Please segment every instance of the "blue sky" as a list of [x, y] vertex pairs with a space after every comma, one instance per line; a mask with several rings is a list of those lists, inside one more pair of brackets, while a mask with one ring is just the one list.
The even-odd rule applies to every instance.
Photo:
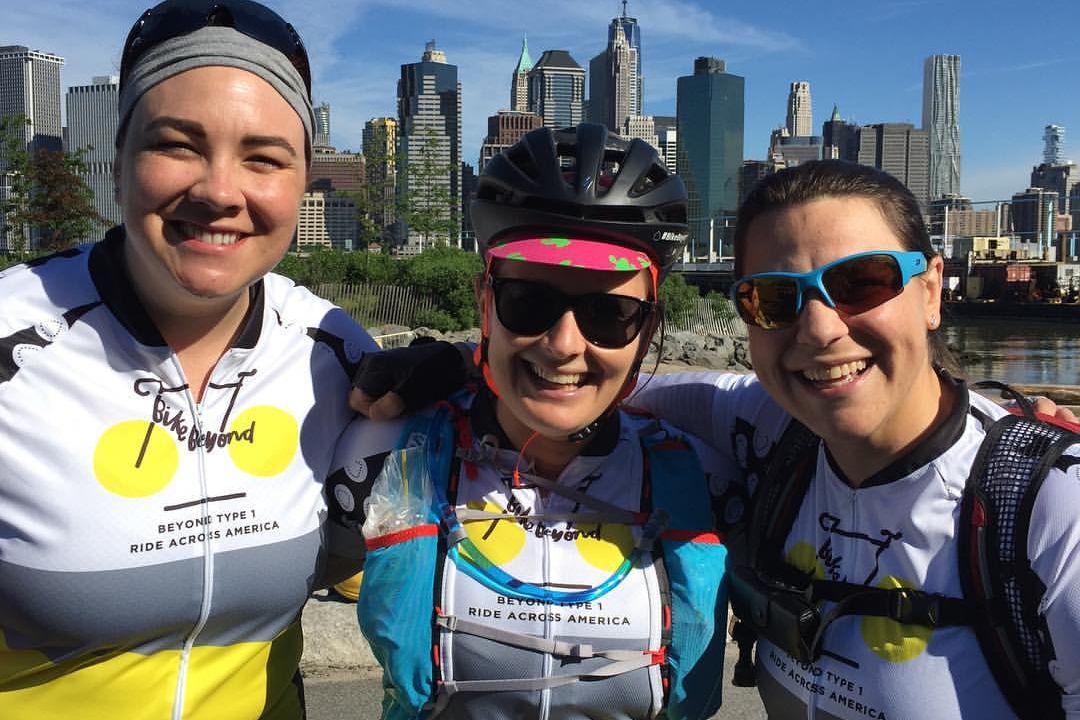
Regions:
[[[691, 73], [695, 56], [710, 55], [726, 59], [728, 71], [746, 77], [745, 158], [764, 158], [771, 129], [784, 123], [788, 83], [799, 79], [811, 82], [816, 129], [838, 103], [843, 118], [860, 123], [921, 122], [922, 60], [931, 53], [961, 54], [962, 191], [974, 200], [1002, 199], [1027, 186], [1032, 166], [1041, 162], [1043, 126], [1052, 123], [1066, 126], [1066, 155], [1080, 162], [1080, 92], [1078, 86], [1080, 3], [1075, 0], [832, 0], [806, 1], [630, 0], [629, 12], [642, 26], [646, 113], [674, 115], [676, 78]], [[525, 32], [534, 61], [546, 49], [566, 49], [583, 66], [604, 47], [608, 22], [622, 10], [619, 0], [268, 0], [269, 4], [295, 25], [306, 42], [314, 68], [314, 98], [332, 105], [332, 142], [340, 149], [360, 149], [363, 123], [370, 117], [396, 114], [395, 96], [400, 64], [419, 60], [426, 41], [434, 39], [458, 70], [463, 89], [463, 159], [475, 165], [488, 115], [508, 105], [510, 76]], [[117, 73], [122, 42], [131, 24], [149, 0], [4, 0], [0, 45], [19, 44], [59, 54], [67, 59], [62, 75], [63, 86], [88, 83], [93, 75]]]

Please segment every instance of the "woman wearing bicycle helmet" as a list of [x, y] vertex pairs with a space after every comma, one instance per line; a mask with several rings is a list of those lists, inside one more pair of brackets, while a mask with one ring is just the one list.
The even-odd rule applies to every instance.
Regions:
[[[686, 195], [681, 180], [668, 172], [649, 144], [619, 139], [596, 124], [563, 130], [537, 129], [492, 161], [482, 174], [472, 216], [486, 266], [476, 285], [484, 336], [475, 353], [485, 384], [435, 411], [382, 430], [382, 444], [367, 422], [358, 420], [341, 441], [328, 487], [336, 546], [341, 553], [368, 549], [358, 611], [360, 624], [386, 674], [384, 717], [508, 718], [651, 718], [666, 709], [669, 718], [706, 717], [719, 705], [726, 599], [721, 587], [726, 550], [719, 539], [707, 477], [710, 461], [696, 442], [651, 419], [627, 415], [617, 407], [633, 383], [661, 315], [656, 292], [686, 238]], [[377, 519], [398, 513], [389, 524]]]

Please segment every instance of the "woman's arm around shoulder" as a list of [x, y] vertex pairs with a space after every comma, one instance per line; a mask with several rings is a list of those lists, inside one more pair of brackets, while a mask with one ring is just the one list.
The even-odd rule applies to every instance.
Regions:
[[709, 445], [727, 453], [736, 418], [758, 418], [762, 412], [771, 410], [775, 414], [784, 414], [767, 395], [753, 373], [705, 372], [698, 371], [662, 374], [641, 377], [635, 390], [626, 401], [626, 405], [645, 410], [696, 436]]
[[329, 475], [325, 480], [324, 491], [328, 512], [324, 527], [326, 562], [318, 582], [319, 587], [332, 585], [359, 572], [363, 565], [365, 546], [361, 530], [364, 520], [364, 504], [388, 454], [395, 448], [406, 424], [405, 420], [378, 422], [359, 417], [349, 424], [338, 440]]

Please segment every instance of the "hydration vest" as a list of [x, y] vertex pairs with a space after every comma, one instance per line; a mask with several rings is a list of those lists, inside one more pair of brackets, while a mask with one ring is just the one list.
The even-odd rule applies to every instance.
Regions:
[[[436, 602], [445, 558], [449, 555], [460, 571], [486, 583], [501, 583], [497, 568], [485, 567], [470, 554], [460, 521], [492, 518], [516, 523], [516, 515], [455, 507], [453, 499], [458, 467], [473, 460], [472, 435], [467, 419], [453, 406], [409, 420], [399, 439], [398, 449], [423, 444], [433, 491], [422, 523], [368, 540], [363, 586], [357, 606], [359, 624], [384, 672], [383, 719], [432, 718], [454, 693], [540, 690], [583, 680], [599, 680], [659, 663], [665, 688], [664, 718], [709, 718], [720, 705], [726, 626], [727, 592], [724, 580], [727, 550], [716, 530], [708, 484], [694, 451], [655, 422], [639, 435], [645, 460], [645, 489], [652, 507], [645, 517], [589, 498], [583, 493], [534, 476], [528, 478], [550, 491], [568, 494], [588, 511], [562, 516], [562, 520], [624, 522], [643, 527], [633, 555], [649, 554], [661, 584], [663, 632], [659, 648], [593, 651], [590, 645], [521, 633], [468, 619], [443, 615]], [[527, 678], [458, 681], [439, 678], [439, 632], [467, 633], [525, 650], [548, 653], [568, 662], [578, 658], [604, 658], [608, 662], [583, 674]], [[539, 598], [552, 603], [580, 601], [580, 592], [546, 597], [543, 589], [500, 586], [498, 591], [509, 596]], [[407, 484], [414, 489], [419, 479], [411, 474]]]
[[[972, 625], [991, 672], [1012, 709], [1023, 720], [1064, 718], [1061, 702], [1062, 691], [1049, 673], [1048, 664], [1055, 654], [1045, 620], [1037, 611], [1046, 588], [1031, 568], [1027, 552], [1028, 525], [1035, 499], [1044, 479], [1069, 447], [1080, 443], [1080, 435], [1035, 421], [1027, 399], [1016, 398], [1029, 417], [1006, 415], [989, 425], [965, 484], [957, 537], [963, 599], [904, 588], [887, 589], [809, 577], [783, 560], [782, 550], [809, 487], [820, 438], [794, 419], [777, 445], [778, 455], [758, 489], [747, 539], [747, 562], [732, 571], [732, 606], [738, 619], [734, 633], [740, 652], [733, 683], [742, 686], [755, 685], [751, 648], [759, 633], [802, 662], [813, 662], [819, 654], [824, 632], [832, 620], [844, 615], [880, 616], [903, 623], [932, 627]], [[836, 603], [823, 618], [816, 610], [822, 600]], [[985, 386], [1003, 387], [996, 383], [981, 383]]]

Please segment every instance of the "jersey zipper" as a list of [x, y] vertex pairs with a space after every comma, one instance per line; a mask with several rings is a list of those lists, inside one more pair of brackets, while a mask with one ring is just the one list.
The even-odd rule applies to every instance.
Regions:
[[[551, 537], [545, 534], [542, 538], [542, 552], [541, 556], [542, 570], [542, 576], [545, 586], [550, 587], [551, 574], [550, 570], [551, 566]], [[547, 720], [550, 716], [551, 688], [544, 688], [541, 692], [538, 720]], [[541, 488], [535, 487], [533, 491], [533, 513], [539, 515], [545, 511], [545, 501]], [[552, 639], [551, 607], [551, 603], [545, 603], [544, 608], [545, 619], [544, 624], [544, 636], [548, 639]], [[543, 677], [551, 677], [553, 670], [553, 656], [545, 653], [543, 657]]]
[[[199, 618], [185, 639], [181, 651], [173, 707], [172, 720], [182, 720], [184, 713], [186, 686], [191, 654], [195, 641], [207, 623], [212, 603], [214, 559], [209, 532], [203, 540], [203, 590]], [[207, 484], [206, 456], [203, 444], [199, 443], [197, 447], [197, 460], [200, 497], [205, 498], [209, 496]], [[195, 401], [189, 386], [185, 394], [192, 416], [197, 419], [197, 431], [203, 432], [202, 404]], [[200, 505], [203, 519], [209, 515], [207, 502]], [[183, 373], [174, 355], [174, 362], [183, 378]]]

